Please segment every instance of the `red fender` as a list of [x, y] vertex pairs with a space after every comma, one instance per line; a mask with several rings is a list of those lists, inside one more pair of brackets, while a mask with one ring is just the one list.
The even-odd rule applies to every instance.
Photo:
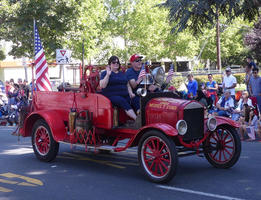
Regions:
[[[217, 126], [224, 125], [229, 125], [235, 128], [239, 128], [240, 126], [241, 125], [237, 122], [231, 119], [226, 117], [216, 116], [215, 117], [217, 122]], [[204, 129], [205, 133], [207, 130], [208, 132], [207, 123], [208, 118], [205, 118], [204, 121]]]
[[67, 134], [66, 128], [64, 122], [64, 121], [68, 121], [68, 111], [58, 110], [43, 110], [35, 112], [32, 113], [26, 118], [24, 126], [24, 130], [22, 131], [21, 132], [23, 137], [30, 136], [31, 134], [32, 128], [35, 122], [39, 119], [44, 119], [50, 128], [51, 131], [54, 139], [56, 141], [62, 141], [66, 138]]
[[152, 124], [151, 124], [144, 126], [140, 129], [139, 128], [139, 133], [137, 134], [133, 140], [132, 144], [130, 145], [132, 146], [136, 146], [138, 143], [143, 134], [144, 133], [149, 130], [154, 129], [158, 130], [169, 136], [174, 137], [172, 136], [177, 136], [178, 134], [177, 130], [172, 126], [168, 124], [162, 123], [154, 123]]

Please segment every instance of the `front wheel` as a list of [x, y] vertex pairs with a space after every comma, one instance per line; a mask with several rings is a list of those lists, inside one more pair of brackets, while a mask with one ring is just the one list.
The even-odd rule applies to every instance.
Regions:
[[140, 166], [143, 170], [144, 174], [152, 181], [158, 183], [167, 182], [171, 180], [175, 175], [177, 170], [178, 162], [177, 152], [175, 144], [171, 138], [156, 130], [151, 130], [153, 131], [149, 131], [143, 135], [139, 143], [138, 150], [138, 157]]
[[234, 127], [221, 125], [223, 126], [221, 126], [217, 127], [216, 130], [212, 132], [206, 140], [204, 144], [204, 154], [209, 163], [218, 168], [229, 168], [233, 166], [238, 160], [240, 156], [241, 152], [241, 143], [240, 138], [237, 132]]
[[34, 124], [32, 134], [32, 144], [34, 152], [37, 158], [42, 161], [49, 162], [55, 159], [59, 149], [59, 143], [58, 143], [54, 140], [50, 129], [48, 125], [43, 119], [39, 120]]

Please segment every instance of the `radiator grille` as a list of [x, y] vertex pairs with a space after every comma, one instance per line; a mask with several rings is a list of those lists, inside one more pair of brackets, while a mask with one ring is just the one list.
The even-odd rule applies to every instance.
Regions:
[[187, 133], [184, 136], [184, 140], [192, 140], [202, 138], [204, 135], [204, 108], [195, 108], [191, 109], [184, 109], [184, 119], [187, 123], [188, 127]]

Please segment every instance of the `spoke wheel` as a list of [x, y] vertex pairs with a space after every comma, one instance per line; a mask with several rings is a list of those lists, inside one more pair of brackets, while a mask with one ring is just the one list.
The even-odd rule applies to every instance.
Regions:
[[241, 142], [239, 137], [235, 129], [235, 128], [227, 126], [221, 126], [216, 129], [216, 130], [212, 132], [206, 140], [204, 147], [204, 152], [205, 156], [210, 163], [215, 167], [220, 168], [229, 168], [233, 166], [238, 160], [240, 156], [241, 152]]
[[145, 174], [151, 181], [156, 182], [167, 182], [175, 175], [177, 168], [178, 161], [176, 148], [174, 143], [171, 138], [167, 137], [162, 133], [158, 131], [150, 131], [145, 133], [141, 140], [139, 144], [139, 161], [142, 168]]
[[43, 120], [39, 120], [34, 124], [33, 128], [32, 137], [32, 144], [34, 152], [37, 158], [40, 160], [48, 162], [54, 160], [58, 152], [59, 148], [59, 143], [58, 143], [54, 140], [51, 132], [49, 127], [45, 121]]
[[47, 129], [43, 126], [39, 126], [36, 130], [35, 137], [34, 135], [35, 145], [36, 149], [40, 155], [45, 156], [49, 152], [50, 148], [50, 137]]

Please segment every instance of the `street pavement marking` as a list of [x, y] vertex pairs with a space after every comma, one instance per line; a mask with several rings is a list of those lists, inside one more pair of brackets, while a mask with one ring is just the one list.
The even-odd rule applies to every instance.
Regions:
[[121, 169], [127, 168], [125, 167], [120, 165], [112, 164], [111, 161], [106, 161], [93, 159], [85, 157], [70, 153], [66, 152], [63, 152], [63, 154], [74, 157], [75, 159], [80, 160], [85, 160], [101, 164], [103, 164], [113, 167]]
[[245, 200], [243, 199], [232, 197], [221, 195], [214, 194], [210, 193], [208, 193], [197, 191], [192, 190], [188, 189], [181, 188], [169, 186], [160, 185], [156, 185], [156, 187], [170, 190], [177, 191], [185, 193], [195, 194], [203, 196], [211, 197], [220, 199], [231, 200]]
[[3, 187], [0, 187], [0, 192], [11, 192], [14, 191]]
[[12, 173], [8, 173], [10, 172], [1, 174], [0, 175], [1, 176], [8, 178], [17, 178], [27, 181], [25, 182], [27, 183], [22, 185], [33, 186], [31, 185], [35, 184], [34, 186], [36, 185], [43, 186], [43, 182], [37, 179], [32, 178], [16, 174]]
[[88, 152], [78, 151], [74, 151], [72, 152], [84, 154], [93, 155], [101, 157], [117, 158], [118, 158], [127, 160], [136, 161], [138, 160], [135, 158], [124, 157], [123, 155], [115, 154], [112, 155], [108, 154], [103, 154], [99, 153], [95, 154], [92, 154]]
[[18, 184], [18, 182], [17, 181], [13, 181], [2, 179], [0, 179], [1, 184], [2, 183], [13, 184]]

